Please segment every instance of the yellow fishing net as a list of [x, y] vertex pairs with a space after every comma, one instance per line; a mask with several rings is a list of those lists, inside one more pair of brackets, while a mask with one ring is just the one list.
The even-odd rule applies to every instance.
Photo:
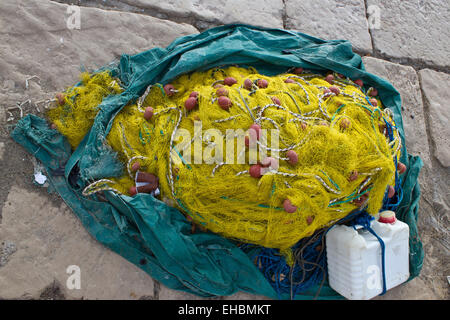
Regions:
[[120, 93], [122, 90], [117, 81], [111, 78], [108, 71], [104, 71], [91, 76], [87, 73], [82, 73], [80, 85], [72, 87], [66, 90], [65, 94], [58, 97], [58, 107], [49, 110], [47, 115], [62, 134], [66, 136], [73, 149], [77, 147], [91, 127], [98, 110], [97, 109], [98, 106], [107, 95]]
[[[103, 180], [87, 187], [87, 194], [108, 188], [127, 195], [135, 183], [134, 163], [139, 162], [139, 169], [159, 177], [160, 198], [171, 206], [176, 206], [195, 222], [216, 233], [240, 241], [278, 249], [292, 262], [289, 249], [301, 239], [349, 214], [354, 209], [367, 204], [367, 210], [371, 215], [379, 212], [388, 185], [394, 185], [395, 171], [393, 157], [399, 157], [401, 139], [394, 129], [395, 140], [390, 144], [384, 133], [386, 121], [394, 123], [388, 108], [384, 111], [379, 100], [370, 102], [359, 86], [347, 78], [334, 74], [333, 85], [326, 81], [324, 76], [303, 72], [299, 74], [287, 73], [271, 77], [259, 74], [252, 68], [229, 67], [183, 75], [171, 82], [175, 90], [170, 97], [159, 83], [152, 85], [136, 103], [125, 106], [114, 118], [107, 142], [119, 155], [126, 168], [122, 177]], [[104, 96], [121, 92], [118, 82], [104, 72], [90, 77], [84, 74], [82, 86], [68, 90], [64, 103], [51, 111], [48, 116], [75, 148], [91, 126], [98, 106]], [[267, 130], [267, 134], [255, 141], [261, 151], [256, 157], [263, 174], [259, 177], [251, 177], [250, 147], [246, 146], [244, 137], [254, 123]], [[222, 84], [232, 105], [228, 109], [220, 107], [217, 91]], [[193, 91], [199, 93], [193, 110], [186, 110], [185, 103]], [[278, 160], [278, 165], [264, 167], [266, 156]], [[223, 85], [226, 77], [232, 77], [238, 82], [231, 85]], [[144, 119], [144, 112], [148, 106], [153, 108], [152, 116]], [[260, 79], [267, 80], [267, 88], [257, 87]], [[274, 147], [276, 138], [271, 132], [279, 132], [278, 146]], [[237, 163], [239, 156], [245, 156], [245, 163]], [[250, 87], [244, 85], [246, 78], [253, 82]], [[298, 161], [291, 161], [292, 150]], [[210, 129], [222, 132], [221, 137]]]

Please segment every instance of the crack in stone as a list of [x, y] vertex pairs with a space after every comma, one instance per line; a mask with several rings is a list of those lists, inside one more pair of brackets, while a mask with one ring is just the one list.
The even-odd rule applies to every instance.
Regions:
[[430, 112], [430, 108], [427, 101], [423, 88], [422, 81], [423, 83], [421, 74], [417, 71], [417, 76], [418, 78], [421, 96], [423, 107], [425, 127], [426, 135], [427, 135], [429, 154], [432, 168], [431, 169], [430, 167], [431, 171], [434, 166], [434, 161], [433, 161], [435, 157], [434, 155], [435, 147], [434, 142], [432, 138], [431, 131], [431, 121], [429, 117]]
[[372, 34], [372, 31], [369, 24], [369, 18], [367, 8], [368, 10], [367, 0], [364, 0], [364, 7], [366, 19], [368, 31], [370, 37], [372, 49], [372, 55], [375, 51], [375, 49], [374, 38]]
[[[171, 22], [189, 24], [201, 32], [213, 27], [224, 24], [217, 19], [207, 20], [196, 14], [188, 16], [167, 11], [157, 7], [149, 5], [145, 8], [137, 5], [132, 5], [115, 0], [111, 0], [106, 2], [95, 0], [51, 0], [49, 1], [70, 5], [76, 5], [86, 7], [91, 7], [104, 10], [122, 12], [126, 12], [145, 15], [164, 20], [173, 21]], [[429, 63], [420, 59], [415, 59], [408, 57], [393, 57], [383, 53], [375, 47], [374, 38], [369, 25], [368, 30], [372, 46], [372, 51], [371, 56], [391, 62], [413, 67], [416, 71], [421, 69], [428, 68], [436, 71], [450, 74], [450, 67], [442, 66]], [[283, 6], [282, 12], [283, 28], [288, 30], [289, 26], [289, 21], [286, 8], [286, 0], [282, 0]], [[367, 0], [364, 0], [364, 6], [366, 17], [368, 23]], [[362, 56], [367, 55], [367, 52], [361, 52], [355, 49], [354, 52]]]
[[369, 24], [368, 5], [367, 0], [364, 0], [364, 4], [366, 19], [368, 26], [368, 31], [371, 39], [372, 49], [372, 57], [376, 58], [399, 64], [412, 67], [416, 70], [416, 72], [422, 69], [428, 68], [439, 72], [450, 73], [450, 67], [435, 65], [437, 64], [428, 63], [420, 59], [416, 59], [408, 57], [393, 57], [383, 53], [375, 46], [375, 38], [373, 34]]
[[204, 21], [198, 18], [187, 16], [165, 11], [155, 6], [150, 6], [146, 8], [129, 4], [114, 0], [108, 1], [106, 2], [94, 0], [88, 0], [84, 1], [80, 0], [50, 0], [50, 1], [63, 4], [95, 8], [108, 11], [125, 12], [150, 16], [158, 19], [171, 21], [171, 22], [188, 24], [200, 31], [204, 31], [208, 27], [202, 28], [202, 25], [208, 26], [218, 22], [212, 21]]

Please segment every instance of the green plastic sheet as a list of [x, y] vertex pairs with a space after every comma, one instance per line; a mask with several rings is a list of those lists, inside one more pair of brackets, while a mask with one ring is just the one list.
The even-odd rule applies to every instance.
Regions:
[[[354, 79], [361, 78], [367, 87], [372, 86], [378, 89], [380, 98], [385, 106], [391, 109], [403, 142], [401, 161], [407, 165], [408, 169], [402, 180], [404, 195], [396, 216], [410, 226], [410, 280], [418, 275], [422, 266], [423, 250], [417, 228], [418, 203], [420, 196], [420, 188], [417, 179], [422, 163], [421, 158], [408, 155], [405, 148], [400, 95], [389, 82], [365, 71], [361, 57], [353, 52], [350, 42], [343, 40], [322, 40], [302, 33], [278, 29], [270, 29], [239, 24], [233, 24], [210, 29], [202, 33], [178, 38], [166, 48], [154, 48], [136, 55], [125, 55], [110, 69], [114, 76], [119, 77], [125, 88], [123, 93], [106, 97], [100, 105], [98, 114], [91, 129], [73, 153], [65, 138], [55, 130], [51, 130], [45, 120], [30, 114], [19, 121], [11, 134], [12, 138], [43, 163], [52, 186], [78, 217], [92, 236], [104, 245], [134, 264], [168, 287], [206, 297], [230, 295], [238, 291], [278, 298], [273, 288], [245, 253], [232, 242], [218, 235], [209, 232], [190, 234], [190, 224], [181, 212], [148, 194], [140, 194], [130, 197], [107, 191], [103, 198], [96, 196], [84, 197], [80, 194], [87, 182], [82, 172], [89, 172], [97, 178], [109, 177], [105, 163], [114, 164], [113, 153], [103, 142], [109, 131], [115, 115], [127, 104], [136, 100], [150, 84], [158, 83], [166, 84], [182, 74], [226, 65], [253, 66], [262, 74], [276, 75], [294, 66], [320, 72], [332, 70]], [[339, 299], [343, 298], [325, 283], [318, 299]], [[316, 295], [317, 286], [297, 295], [295, 299], [311, 299]]]

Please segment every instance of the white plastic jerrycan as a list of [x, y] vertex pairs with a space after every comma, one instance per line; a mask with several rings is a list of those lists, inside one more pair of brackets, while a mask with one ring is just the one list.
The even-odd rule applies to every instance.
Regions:
[[[358, 300], [370, 299], [382, 293], [383, 289], [382, 254], [380, 242], [373, 234], [361, 226], [355, 228], [351, 226], [337, 225], [326, 234], [326, 245], [329, 281], [329, 286], [347, 299]], [[383, 240], [385, 247], [385, 277], [386, 291], [406, 281], [409, 277], [409, 225], [395, 219], [395, 213], [391, 211], [382, 211], [378, 220], [371, 220], [371, 229]]]

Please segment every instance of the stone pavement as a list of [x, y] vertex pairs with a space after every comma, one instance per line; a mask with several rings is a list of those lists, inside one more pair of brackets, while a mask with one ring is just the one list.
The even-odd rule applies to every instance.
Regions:
[[[38, 101], [54, 97], [55, 93], [76, 82], [81, 68], [92, 70], [120, 57], [122, 53], [134, 54], [158, 46], [164, 47], [180, 36], [200, 32], [210, 27], [235, 22], [296, 30], [327, 39], [348, 39], [363, 57], [364, 64], [369, 71], [390, 81], [402, 95], [407, 148], [410, 153], [421, 156], [425, 165], [420, 177], [422, 192], [419, 216], [419, 229], [425, 249], [425, 260], [421, 275], [410, 282], [393, 289], [380, 299], [448, 299], [449, 252], [450, 158], [448, 102], [450, 98], [450, 8], [447, 1], [353, 0], [295, 0], [249, 1], [185, 0], [175, 1], [137, 0], [87, 1], [1, 0], [0, 5], [0, 173], [3, 182], [0, 186], [0, 299], [198, 299], [198, 297], [171, 290], [153, 280], [138, 268], [104, 247], [91, 238], [67, 206], [55, 195], [32, 184], [34, 165], [33, 158], [9, 138], [11, 127], [22, 116], [16, 102], [31, 101], [21, 106], [23, 112], [43, 115], [44, 107]], [[69, 265], [78, 265], [82, 273], [81, 288], [70, 290], [66, 285]], [[67, 4], [77, 5], [80, 10], [80, 29], [74, 28], [73, 12]], [[239, 293], [219, 299], [265, 299], [244, 293]]]

